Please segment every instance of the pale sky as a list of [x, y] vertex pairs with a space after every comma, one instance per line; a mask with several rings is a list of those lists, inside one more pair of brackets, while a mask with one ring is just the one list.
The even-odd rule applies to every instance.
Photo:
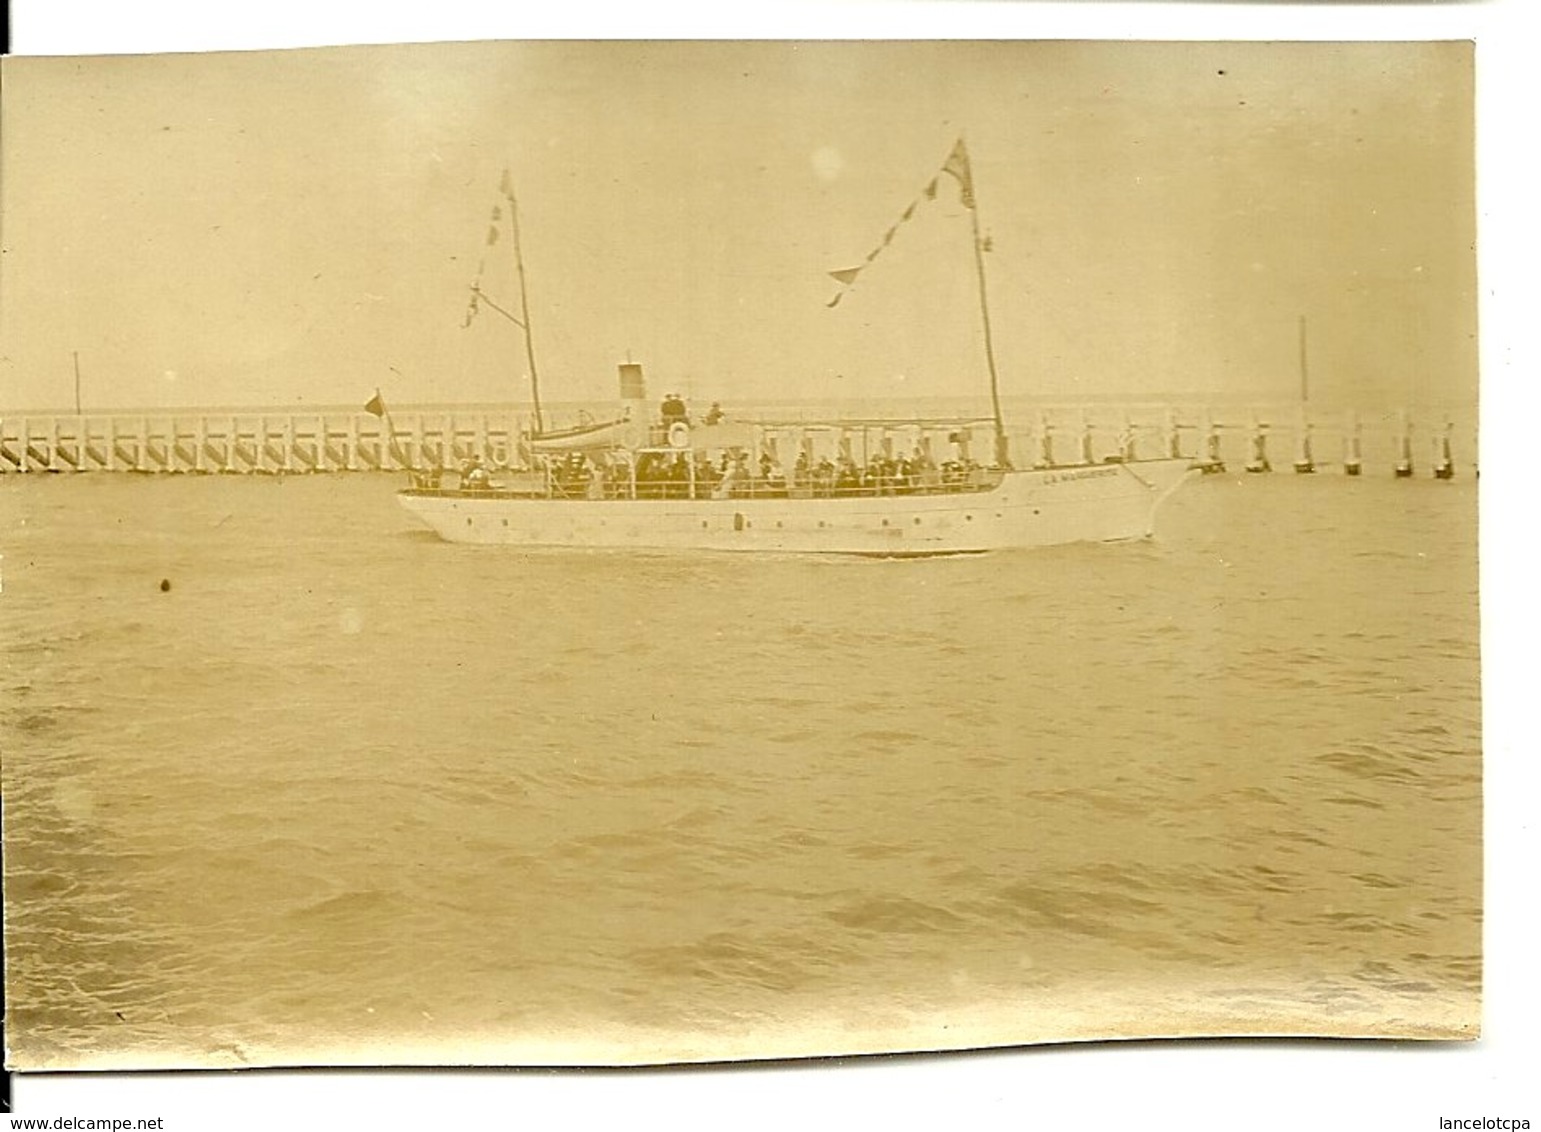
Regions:
[[359, 404], [379, 385], [393, 403], [522, 401], [529, 386], [519, 330], [490, 311], [462, 329], [469, 287], [485, 254], [487, 292], [506, 306], [517, 303], [508, 239], [485, 245], [503, 168], [519, 191], [537, 361], [548, 400], [606, 400], [627, 357], [645, 364], [651, 390], [736, 402], [979, 393], [986, 391], [967, 210], [947, 177], [834, 309], [831, 271], [861, 264], [966, 134], [973, 166], [1003, 390], [1008, 396], [1157, 398], [1173, 392], [1287, 402], [1299, 387], [1298, 318], [1307, 316], [1313, 401], [1374, 407], [1476, 400], [1472, 56], [1469, 44], [655, 43], [438, 44], [197, 55], [4, 60], [0, 411], [67, 409], [73, 402], [72, 350], [80, 353], [86, 409]]

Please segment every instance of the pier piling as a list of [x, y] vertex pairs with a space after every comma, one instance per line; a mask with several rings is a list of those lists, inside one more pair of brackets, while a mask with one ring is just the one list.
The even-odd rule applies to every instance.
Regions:
[[[493, 468], [521, 465], [530, 458], [516, 414], [470, 410], [462, 413], [402, 413], [391, 424], [371, 414], [161, 413], [10, 415], [0, 418], [0, 473], [118, 472], [216, 474], [295, 474], [406, 470], [413, 466], [453, 469], [475, 455]], [[1039, 466], [1135, 459], [1155, 453], [1200, 460], [1208, 472], [1223, 471], [1225, 453], [1244, 445], [1247, 472], [1270, 472], [1269, 436], [1275, 429], [1279, 407], [1219, 418], [1212, 411], [1146, 404], [1111, 410], [1085, 406], [1040, 407], [1018, 439]], [[860, 461], [865, 454], [909, 452], [930, 438], [924, 429], [885, 430], [855, 424], [848, 430], [828, 423], [779, 427], [777, 453], [805, 449], [816, 432], [815, 449]], [[1364, 466], [1363, 428], [1359, 411], [1345, 411], [1332, 419], [1303, 417], [1291, 431], [1297, 442], [1295, 470], [1313, 471], [1322, 433], [1340, 442], [1344, 475], [1359, 476]], [[1376, 420], [1377, 450], [1389, 456], [1398, 479], [1414, 475], [1412, 415], [1405, 410]], [[1456, 423], [1444, 416], [1430, 432], [1431, 474], [1440, 479], [1456, 478]], [[969, 426], [958, 423], [935, 435], [950, 440], [949, 455], [965, 461], [972, 457]]]

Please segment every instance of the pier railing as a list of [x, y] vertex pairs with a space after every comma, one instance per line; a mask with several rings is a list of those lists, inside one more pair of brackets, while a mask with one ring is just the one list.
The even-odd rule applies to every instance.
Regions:
[[[0, 473], [97, 472], [272, 474], [455, 468], [474, 457], [494, 468], [523, 463], [519, 416], [511, 410], [393, 413], [390, 423], [368, 413], [163, 412], [144, 414], [20, 415], [0, 417]], [[1010, 449], [1015, 466], [1067, 466], [1168, 456], [1186, 457], [1239, 470], [1339, 470], [1355, 475], [1365, 468], [1450, 478], [1457, 466], [1475, 466], [1475, 438], [1461, 435], [1449, 418], [1436, 416], [1415, 422], [1411, 413], [1301, 413], [1297, 410], [1229, 410], [1221, 414], [1194, 407], [1142, 406], [1137, 408], [1064, 406], [1041, 409], [1013, 429]], [[862, 464], [875, 452], [903, 456], [918, 448], [937, 461], [991, 451], [992, 436], [987, 424], [968, 428], [864, 422], [780, 422], [763, 430], [762, 447], [787, 468], [800, 450], [813, 459], [845, 455]]]

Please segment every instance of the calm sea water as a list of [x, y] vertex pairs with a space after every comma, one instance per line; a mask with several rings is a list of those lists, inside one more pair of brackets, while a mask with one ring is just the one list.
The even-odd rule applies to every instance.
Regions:
[[1198, 479], [1167, 503], [1152, 542], [924, 561], [522, 552], [448, 545], [412, 528], [384, 476], [249, 477], [12, 476], [0, 481], [6, 938], [10, 1057], [20, 1067], [371, 1062], [637, 1061], [964, 1046], [1110, 1035], [1248, 1033], [1472, 1035], [1480, 980], [1480, 751], [1474, 482], [1278, 475]]

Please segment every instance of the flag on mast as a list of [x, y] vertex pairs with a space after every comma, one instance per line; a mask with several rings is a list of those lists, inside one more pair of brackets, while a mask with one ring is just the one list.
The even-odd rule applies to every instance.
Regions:
[[[939, 180], [943, 174], [953, 177], [959, 183], [961, 203], [970, 210], [976, 209], [970, 161], [964, 140], [959, 136], [938, 173], [929, 180], [917, 198], [911, 201], [903, 211], [898, 221], [885, 232], [880, 242], [868, 253], [862, 266], [870, 265], [893, 242], [901, 226], [913, 218], [922, 199], [929, 201], [936, 200]], [[856, 267], [827, 273], [842, 285], [842, 290], [825, 306], [833, 308], [854, 284], [862, 268]]]
[[943, 171], [959, 181], [961, 201], [965, 207], [971, 209], [975, 208], [975, 202], [970, 161], [964, 140], [960, 136], [943, 166]]

